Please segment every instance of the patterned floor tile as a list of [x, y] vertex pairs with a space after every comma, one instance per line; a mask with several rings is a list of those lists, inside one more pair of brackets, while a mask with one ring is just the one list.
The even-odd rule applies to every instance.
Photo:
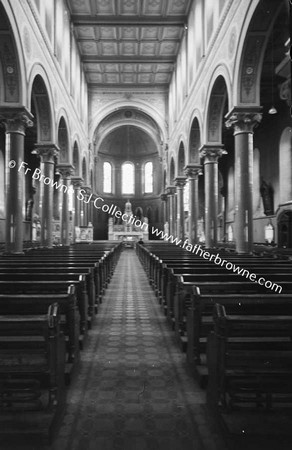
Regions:
[[130, 250], [122, 253], [114, 274], [105, 295], [94, 326], [90, 333], [88, 344], [81, 354], [81, 370], [69, 389], [66, 411], [57, 437], [51, 450], [222, 450], [226, 450], [210, 427], [206, 416], [201, 408], [205, 401], [205, 394], [197, 385], [186, 369], [185, 355], [181, 353], [150, 286], [144, 271], [134, 252]]

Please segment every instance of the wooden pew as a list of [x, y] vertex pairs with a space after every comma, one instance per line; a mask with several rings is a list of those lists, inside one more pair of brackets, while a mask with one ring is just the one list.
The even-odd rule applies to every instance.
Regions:
[[[286, 419], [288, 412], [292, 405], [292, 341], [291, 337], [292, 325], [291, 307], [282, 309], [279, 315], [266, 314], [265, 307], [257, 309], [257, 314], [241, 313], [234, 311], [229, 314], [229, 306], [215, 305], [214, 310], [214, 332], [209, 335], [207, 359], [209, 372], [209, 379], [207, 391], [207, 398], [209, 406], [226, 421], [225, 425], [232, 422], [233, 415], [237, 415], [236, 421], [241, 420], [242, 429], [247, 433], [254, 431], [256, 423], [261, 427], [261, 420], [269, 424], [269, 416], [278, 419], [280, 427], [282, 420], [281, 412]], [[291, 431], [291, 413], [290, 415], [290, 433]]]
[[[156, 286], [156, 294], [159, 299], [160, 303], [166, 302], [166, 290], [168, 282], [170, 282], [172, 275], [179, 275], [186, 274], [191, 275], [210, 274], [228, 274], [233, 275], [233, 273], [228, 271], [225, 267], [217, 266], [212, 263], [206, 264], [207, 263], [199, 264], [201, 263], [196, 261], [184, 262], [169, 262], [165, 263], [161, 262], [160, 268], [157, 272], [157, 278], [155, 282]], [[289, 265], [277, 263], [276, 265], [272, 264], [268, 265], [265, 263], [255, 265], [251, 265], [246, 269], [250, 273], [255, 273], [259, 276], [266, 275], [266, 278], [269, 278], [269, 274], [272, 274], [275, 279], [280, 279], [281, 275], [285, 275], [287, 277], [292, 276], [292, 264]]]
[[203, 294], [198, 287], [194, 287], [191, 299], [190, 306], [187, 311], [187, 321], [186, 326], [188, 347], [187, 345], [187, 359], [190, 365], [195, 367], [197, 373], [202, 379], [208, 375], [206, 369], [206, 345], [207, 337], [213, 328], [213, 320], [212, 316], [214, 306], [216, 303], [228, 306], [232, 310], [240, 311], [247, 310], [251, 313], [256, 314], [258, 308], [265, 307], [267, 314], [273, 314], [277, 315], [283, 308], [290, 308], [292, 314], [292, 293], [288, 294], [277, 294], [265, 292], [248, 293], [241, 290], [236, 293], [222, 292], [211, 292]]
[[74, 363], [78, 362], [79, 356], [80, 315], [77, 310], [77, 304], [75, 286], [62, 282], [57, 282], [52, 284], [49, 289], [49, 284], [44, 281], [38, 282], [0, 282], [0, 315], [16, 314], [20, 315], [45, 314], [50, 304], [54, 302], [58, 302], [60, 312], [64, 318], [62, 325], [62, 330], [67, 337], [68, 341], [68, 365], [67, 370], [69, 374], [72, 372]]
[[65, 368], [65, 344], [63, 334], [60, 330], [60, 317], [58, 305], [55, 303], [49, 306], [46, 314], [20, 315], [0, 315], [0, 436], [1, 442], [8, 436], [13, 437], [19, 434], [30, 434], [50, 439], [52, 430], [57, 420], [61, 416], [65, 400], [64, 378]]
[[[224, 274], [217, 274], [211, 272], [209, 276], [203, 275], [190, 275], [186, 274], [182, 275], [174, 276], [174, 281], [169, 284], [167, 291], [167, 316], [170, 322], [174, 322], [174, 328], [178, 339], [184, 334], [187, 311], [190, 305], [190, 301], [194, 286], [199, 287], [202, 292], [206, 293], [210, 292], [215, 294], [220, 292], [233, 293], [235, 294], [239, 292], [246, 293], [265, 293], [269, 290], [263, 286], [242, 277], [228, 273]], [[292, 278], [290, 274], [287, 276], [281, 276], [281, 287], [288, 292], [292, 290]], [[279, 280], [277, 276], [273, 282], [278, 284]], [[271, 274], [269, 278], [274, 279]]]
[[[80, 334], [83, 335], [81, 342], [86, 338], [88, 327], [88, 303], [89, 305], [87, 287], [86, 276], [72, 273], [55, 273], [51, 274], [45, 273], [34, 273], [33, 271], [30, 273], [18, 273], [14, 274], [0, 273], [0, 290], [4, 293], [18, 293], [65, 292], [70, 284], [75, 286], [75, 288], [78, 308], [80, 316]], [[91, 305], [96, 300], [91, 298]]]
[[43, 280], [48, 274], [48, 279], [54, 275], [58, 275], [56, 279], [62, 279], [63, 274], [67, 278], [79, 276], [85, 277], [88, 296], [88, 304], [89, 326], [91, 326], [92, 317], [95, 313], [97, 305], [96, 304], [96, 289], [94, 277], [94, 269], [90, 267], [89, 268], [72, 265], [68, 266], [60, 266], [56, 267], [48, 266], [43, 266], [26, 264], [21, 266], [17, 265], [8, 267], [2, 267], [0, 263], [0, 280], [5, 278], [6, 275], [14, 275], [14, 280], [25, 275], [29, 275], [38, 276], [38, 279]]
[[[33, 272], [38, 273], [38, 272], [55, 273], [72, 273], [86, 276], [87, 282], [87, 288], [89, 297], [89, 315], [96, 314], [98, 310], [98, 306], [100, 301], [101, 291], [101, 283], [99, 275], [99, 270], [98, 263], [78, 262], [71, 261], [69, 262], [47, 261], [42, 259], [41, 261], [35, 260], [10, 261], [0, 260], [0, 273], [29, 273]], [[93, 304], [90, 303], [90, 298], [96, 298]]]

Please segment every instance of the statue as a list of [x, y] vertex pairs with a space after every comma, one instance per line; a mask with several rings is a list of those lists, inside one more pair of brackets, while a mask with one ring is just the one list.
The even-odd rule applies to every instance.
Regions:
[[274, 213], [273, 200], [273, 190], [272, 186], [267, 184], [263, 179], [260, 188], [260, 192], [262, 197], [264, 209], [264, 214], [268, 216], [268, 215], [272, 215]]

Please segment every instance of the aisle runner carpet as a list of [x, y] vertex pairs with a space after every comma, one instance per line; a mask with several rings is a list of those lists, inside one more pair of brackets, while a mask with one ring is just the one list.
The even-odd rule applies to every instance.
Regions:
[[68, 392], [66, 412], [57, 437], [53, 446], [54, 450], [177, 450], [221, 450], [220, 440], [215, 431], [210, 426], [205, 410], [205, 394], [196, 384], [191, 375], [187, 373], [185, 354], [181, 353], [150, 286], [145, 273], [134, 251], [126, 249], [121, 255], [120, 259], [108, 288], [86, 347], [81, 354], [81, 369]]

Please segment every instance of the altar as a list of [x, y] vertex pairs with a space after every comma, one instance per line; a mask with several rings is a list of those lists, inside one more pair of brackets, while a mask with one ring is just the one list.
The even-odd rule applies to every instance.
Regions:
[[120, 217], [115, 220], [111, 217], [109, 218], [108, 225], [108, 240], [117, 240], [122, 241], [128, 246], [134, 246], [135, 243], [141, 239], [144, 241], [149, 240], [148, 219], [144, 217], [139, 219], [133, 215], [132, 210], [132, 206], [128, 199], [125, 205], [124, 213], [120, 215]]

